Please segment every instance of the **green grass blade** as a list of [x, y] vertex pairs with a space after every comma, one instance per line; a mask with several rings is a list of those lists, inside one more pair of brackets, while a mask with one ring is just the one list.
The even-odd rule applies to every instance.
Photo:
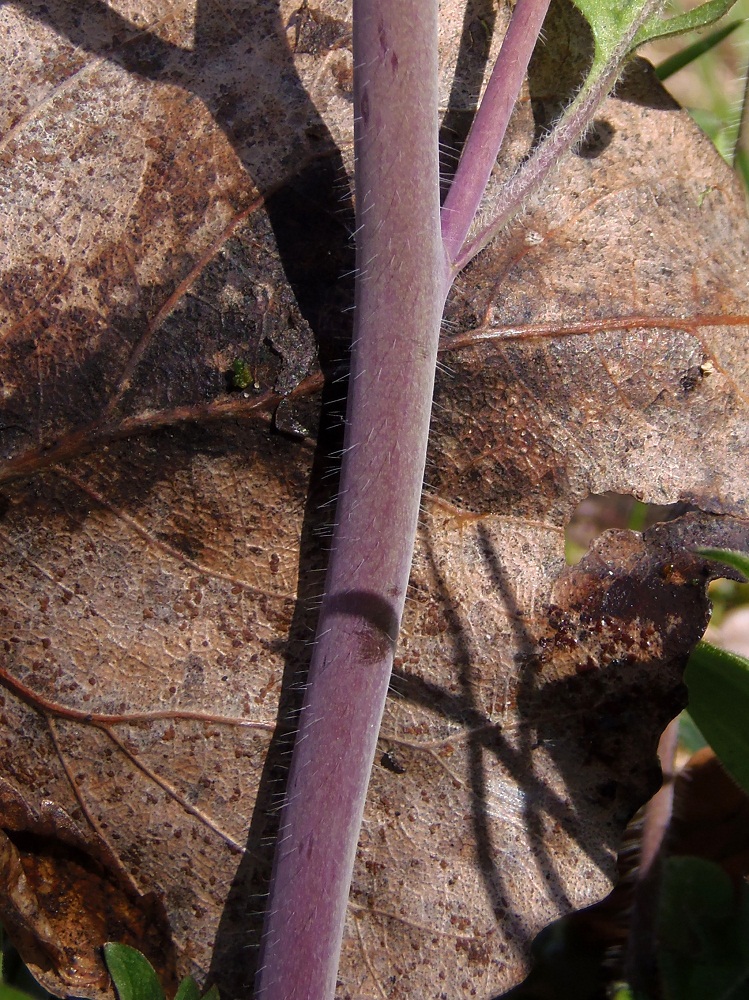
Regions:
[[699, 642], [692, 654], [684, 675], [689, 694], [689, 712], [731, 777], [749, 794], [749, 660], [717, 648], [705, 642]]
[[663, 81], [711, 50], [746, 22], [742, 20], [736, 20], [711, 33], [708, 37], [699, 40], [679, 51], [659, 64], [655, 69], [658, 78]]
[[700, 554], [725, 565], [730, 566], [739, 572], [749, 581], [749, 555], [738, 551], [707, 548], [701, 548], [697, 550]]
[[749, 64], [745, 71], [744, 84], [739, 115], [739, 121], [732, 161], [744, 184], [745, 189], [749, 193]]
[[739, 147], [736, 149], [734, 165], [742, 180], [745, 188], [749, 193], [749, 150]]

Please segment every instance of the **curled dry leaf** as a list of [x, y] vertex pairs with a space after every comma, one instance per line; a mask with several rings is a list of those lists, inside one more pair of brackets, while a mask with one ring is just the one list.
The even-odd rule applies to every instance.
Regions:
[[[216, 980], [229, 996], [248, 995], [271, 854], [275, 814], [321, 578], [331, 486], [324, 457], [336, 444], [340, 368], [349, 332], [350, 268], [351, 41], [349, 3], [127, 3], [17, 1], [0, 9], [5, 72], [1, 161], [6, 243], [2, 265], [1, 713], [3, 920], [45, 986], [80, 996], [110, 996], [96, 947], [108, 937], [128, 941], [154, 957], [165, 980], [189, 972]], [[462, 275], [448, 304], [425, 504], [407, 613], [360, 845], [341, 969], [340, 997], [495, 995], [522, 976], [530, 937], [553, 916], [602, 896], [609, 886], [622, 824], [657, 782], [655, 748], [659, 732], [683, 701], [680, 668], [706, 622], [708, 565], [688, 552], [695, 544], [746, 548], [748, 239], [741, 193], [707, 142], [637, 63], [587, 139], [513, 228]], [[444, 4], [441, 72], [447, 112], [443, 133], [458, 142], [504, 16], [480, 4]], [[563, 524], [583, 496], [608, 489], [659, 502], [684, 499], [708, 512], [638, 534], [606, 534], [575, 570], [563, 564]], [[499, 172], [527, 148], [559, 102], [558, 75], [537, 65]], [[328, 375], [316, 454], [322, 372]]]

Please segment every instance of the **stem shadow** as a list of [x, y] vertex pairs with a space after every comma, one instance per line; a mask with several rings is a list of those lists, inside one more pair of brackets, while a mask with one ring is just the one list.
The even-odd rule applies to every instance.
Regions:
[[[149, 81], [178, 85], [203, 102], [231, 143], [254, 184], [260, 189], [283, 269], [301, 313], [314, 334], [319, 362], [325, 378], [315, 456], [303, 523], [296, 605], [288, 640], [275, 731], [263, 769], [244, 854], [233, 879], [217, 933], [208, 981], [217, 983], [224, 995], [237, 999], [251, 996], [270, 877], [278, 818], [304, 685], [327, 555], [325, 538], [337, 489], [338, 459], [331, 459], [342, 447], [348, 357], [353, 323], [354, 213], [342, 156], [298, 76], [291, 46], [347, 45], [350, 32], [348, 22], [315, 18], [304, 0], [288, 23], [283, 23], [279, 4], [255, 0], [234, 4], [229, 11], [209, 0], [197, 0], [193, 47], [187, 50], [137, 26], [101, 0], [12, 0], [27, 15], [49, 26], [82, 50], [108, 60]], [[233, 94], [217, 94], [214, 77], [221, 72], [226, 48], [245, 39], [244, 78], [233, 79]], [[294, 115], [285, 129], [269, 128], [264, 111], [278, 106], [279, 94], [293, 93]], [[262, 50], [263, 66], [272, 68], [272, 76], [262, 78], [252, 72], [252, 53]], [[295, 424], [282, 401], [275, 418], [276, 431]]]

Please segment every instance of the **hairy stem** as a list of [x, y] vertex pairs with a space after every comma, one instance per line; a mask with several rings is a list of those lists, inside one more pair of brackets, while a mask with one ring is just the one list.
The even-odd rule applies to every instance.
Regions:
[[580, 91], [549, 135], [520, 169], [504, 186], [503, 199], [495, 218], [464, 246], [453, 262], [453, 276], [460, 272], [470, 261], [496, 237], [528, 201], [529, 196], [539, 189], [567, 151], [581, 138], [591, 123], [598, 108], [614, 86], [621, 72], [622, 65], [630, 52], [633, 41], [643, 23], [662, 6], [662, 0], [648, 0], [638, 18], [634, 19], [619, 39], [616, 47], [608, 59], [596, 66], [592, 75], [588, 77]]
[[348, 894], [360, 824], [408, 584], [423, 477], [439, 331], [449, 272], [440, 233], [437, 74], [437, 0], [354, 0], [355, 123], [357, 242], [356, 310], [343, 464], [331, 558], [282, 819], [261, 956], [257, 995], [265, 1000], [324, 1000], [333, 996]]
[[614, 81], [617, 70], [606, 68], [585, 87], [557, 128], [508, 189], [502, 217], [465, 249], [464, 242], [495, 159], [549, 0], [519, 0], [508, 36], [468, 141], [441, 219], [439, 204], [437, 53], [438, 0], [354, 0], [354, 80], [357, 240], [356, 312], [340, 490], [329, 568], [282, 817], [255, 993], [262, 1000], [330, 1000], [333, 996], [359, 828], [406, 595], [421, 496], [441, 315], [452, 277], [486, 244], [580, 133]]
[[459, 254], [479, 206], [506, 132], [507, 127], [523, 83], [531, 56], [551, 0], [518, 0], [498, 57], [463, 150], [460, 162], [442, 210], [442, 232], [445, 250], [452, 265]]

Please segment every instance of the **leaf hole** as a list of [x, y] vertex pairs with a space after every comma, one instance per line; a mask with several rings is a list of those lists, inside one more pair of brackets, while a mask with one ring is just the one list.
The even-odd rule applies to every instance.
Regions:
[[647, 504], [630, 495], [609, 492], [601, 494], [591, 494], [579, 503], [568, 523], [565, 532], [565, 557], [569, 565], [577, 564], [598, 536], [609, 530], [632, 530], [641, 532], [657, 523], [672, 520], [696, 508], [686, 502], [679, 502], [667, 505]]

